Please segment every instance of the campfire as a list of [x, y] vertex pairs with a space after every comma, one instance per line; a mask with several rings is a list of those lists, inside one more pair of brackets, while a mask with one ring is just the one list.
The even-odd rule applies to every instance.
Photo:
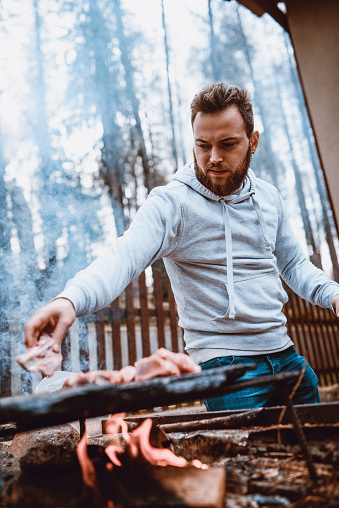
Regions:
[[[148, 377], [147, 361], [142, 363], [144, 380], [126, 382], [126, 376], [131, 376], [131, 370], [113, 376], [125, 378], [116, 386], [106, 382], [113, 374], [93, 373], [66, 381], [67, 388], [58, 392], [0, 400], [0, 458], [3, 493], [0, 506], [8, 508], [16, 506], [37, 508], [86, 507], [90, 508], [191, 506], [196, 507], [239, 507], [254, 508], [275, 506], [312, 507], [339, 506], [338, 470], [339, 464], [339, 403], [293, 407], [291, 400], [286, 400], [286, 407], [207, 413], [201, 409], [185, 412], [181, 410], [159, 413], [146, 413], [139, 410], [187, 401], [243, 388], [248, 382], [238, 380], [244, 371], [242, 367], [200, 372], [189, 372], [152, 378]], [[74, 420], [86, 421], [82, 435], [75, 428]], [[275, 380], [283, 386], [287, 378], [278, 375]], [[262, 383], [271, 381], [268, 376], [251, 382]], [[298, 379], [299, 372], [288, 375]], [[96, 427], [90, 424], [96, 416]], [[97, 384], [87, 383], [94, 380]]]
[[[86, 497], [91, 498], [94, 506], [106, 506], [110, 508], [117, 506], [207, 506], [215, 507], [222, 506], [225, 483], [225, 472], [223, 468], [213, 468], [213, 471], [199, 460], [195, 459], [189, 461], [182, 457], [175, 455], [169, 447], [170, 442], [164, 433], [155, 426], [150, 418], [145, 419], [130, 435], [123, 413], [114, 415], [105, 425], [105, 431], [110, 435], [119, 435], [121, 440], [112, 443], [100, 450], [99, 455], [96, 447], [94, 454], [92, 447], [88, 445], [88, 437], [85, 431], [77, 449], [78, 460], [81, 466], [84, 485], [88, 490]], [[213, 483], [214, 488], [211, 492], [205, 488]]]

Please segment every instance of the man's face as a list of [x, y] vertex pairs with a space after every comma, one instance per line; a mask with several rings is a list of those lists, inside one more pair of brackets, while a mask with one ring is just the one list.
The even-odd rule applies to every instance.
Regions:
[[243, 119], [237, 107], [233, 105], [222, 111], [213, 113], [205, 113], [199, 112], [196, 116], [193, 123], [195, 169], [198, 180], [215, 194], [219, 196], [230, 195], [240, 187], [247, 173], [252, 155], [257, 147], [260, 134], [256, 131], [251, 134], [250, 140], [247, 136]]

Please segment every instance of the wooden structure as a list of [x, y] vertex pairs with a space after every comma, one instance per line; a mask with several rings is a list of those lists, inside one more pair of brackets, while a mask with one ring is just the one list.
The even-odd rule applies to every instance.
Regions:
[[339, 149], [337, 141], [339, 134], [338, 116], [339, 112], [339, 99], [336, 89], [339, 78], [339, 2], [335, 0], [285, 0], [286, 9], [281, 10], [279, 0], [236, 0], [260, 17], [266, 13], [273, 17], [290, 35], [298, 68], [299, 76], [316, 142], [320, 161], [327, 186], [327, 190], [337, 230], [339, 226], [339, 181], [337, 169], [337, 163], [339, 156]]

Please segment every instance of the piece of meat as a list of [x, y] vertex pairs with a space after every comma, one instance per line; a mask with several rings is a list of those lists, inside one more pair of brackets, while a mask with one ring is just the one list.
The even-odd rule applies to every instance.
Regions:
[[179, 375], [185, 373], [198, 373], [201, 371], [201, 367], [193, 362], [193, 361], [189, 356], [182, 353], [174, 353], [164, 348], [160, 348], [151, 356], [138, 360], [135, 364], [137, 373], [136, 376], [136, 381], [141, 381], [160, 376]]
[[63, 358], [61, 354], [54, 351], [53, 347], [55, 343], [51, 336], [47, 334], [43, 334], [36, 345], [28, 348], [25, 352], [15, 358], [19, 365], [25, 369], [32, 372], [40, 372], [45, 376], [51, 376], [58, 368], [61, 364]]
[[197, 373], [201, 371], [201, 367], [194, 363], [189, 356], [181, 353], [174, 353], [160, 347], [153, 355], [139, 360], [135, 362], [135, 366], [127, 366], [117, 371], [105, 370], [93, 371], [86, 373], [80, 373], [67, 377], [64, 382], [63, 388], [68, 388], [92, 384], [103, 386], [106, 385], [116, 385], [122, 383], [127, 383], [133, 381], [142, 381], [156, 377], [161, 376], [179, 375], [185, 373]]
[[63, 388], [87, 385], [90, 384], [95, 384], [100, 386], [109, 385], [113, 385], [130, 382], [134, 379], [136, 375], [136, 371], [135, 367], [131, 366], [127, 366], [118, 371], [102, 370], [97, 371], [93, 371], [86, 373], [79, 373], [71, 376], [65, 379], [63, 386]]

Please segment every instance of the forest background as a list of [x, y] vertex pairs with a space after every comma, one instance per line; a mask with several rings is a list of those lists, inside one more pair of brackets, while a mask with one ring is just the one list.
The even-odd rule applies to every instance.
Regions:
[[[288, 34], [268, 15], [259, 18], [233, 0], [47, 0], [2, 0], [0, 8], [0, 341], [2, 370], [12, 347], [11, 337], [16, 336], [17, 352], [23, 349], [23, 326], [33, 312], [60, 292], [68, 279], [112, 245], [125, 230], [152, 188], [169, 182], [176, 170], [191, 159], [192, 145], [189, 105], [195, 93], [204, 85], [219, 80], [247, 88], [253, 97], [256, 125], [260, 132], [260, 144], [251, 165], [255, 173], [277, 186], [286, 202], [293, 227], [310, 259], [331, 277], [339, 280], [337, 255], [338, 241], [332, 214]], [[20, 331], [14, 335], [10, 333], [14, 325]]]

